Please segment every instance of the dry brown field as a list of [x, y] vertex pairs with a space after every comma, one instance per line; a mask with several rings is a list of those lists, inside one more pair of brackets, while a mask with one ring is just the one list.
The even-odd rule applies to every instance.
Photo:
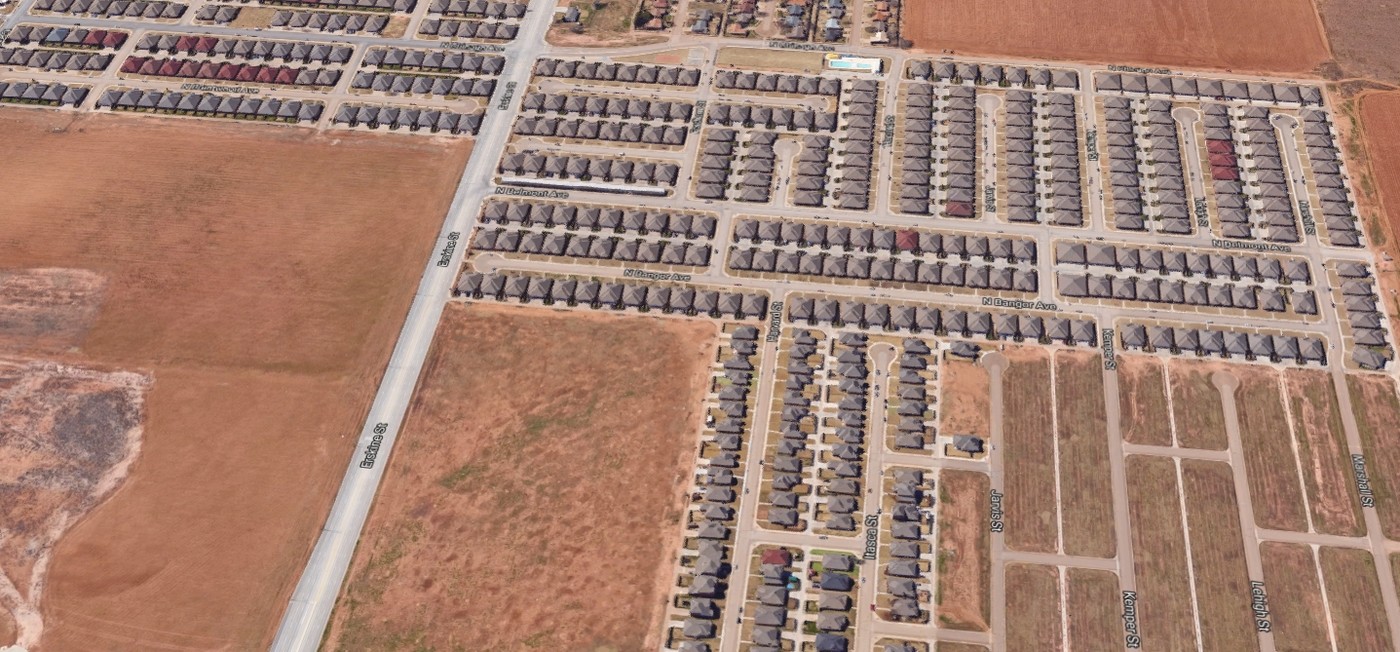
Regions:
[[1338, 650], [1358, 650], [1375, 651], [1392, 650], [1390, 632], [1382, 601], [1382, 597], [1373, 558], [1369, 552], [1364, 550], [1321, 547], [1319, 551], [1319, 560], [1326, 589]]
[[510, 649], [631, 650], [657, 646], [660, 641], [645, 642], [667, 597], [689, 475], [697, 445], [697, 429], [714, 351], [715, 327], [709, 322], [583, 315], [517, 307], [453, 303], [446, 310], [408, 416], [336, 610], [326, 650]]
[[945, 470], [939, 474], [938, 543], [939, 565], [937, 599], [937, 619], [942, 627], [985, 632], [990, 626], [990, 532], [988, 518], [990, 507], [990, 479], [986, 474], [976, 472]]
[[[1396, 304], [1395, 293], [1400, 292], [1400, 266], [1394, 260], [1400, 258], [1400, 92], [1365, 92], [1354, 99], [1341, 102], [1339, 114], [1335, 121], [1348, 155], [1357, 162], [1356, 186], [1359, 211], [1366, 225], [1368, 236], [1375, 247], [1389, 254], [1390, 261], [1382, 257], [1375, 270], [1381, 287], [1383, 310], [1390, 315], [1392, 329], [1400, 330], [1400, 305]], [[1392, 69], [1400, 66], [1387, 45], [1398, 32], [1390, 32], [1387, 38], [1374, 41], [1377, 51], [1386, 53], [1385, 61]], [[1400, 13], [1371, 11], [1366, 16], [1376, 18], [1375, 24], [1382, 25], [1395, 21]], [[1391, 82], [1400, 82], [1394, 74], [1389, 75]]]
[[328, 135], [277, 126], [0, 109], [0, 129], [8, 154], [0, 159], [0, 178], [26, 191], [0, 194], [0, 264], [9, 270], [60, 267], [86, 270], [104, 277], [101, 307], [75, 349], [49, 359], [143, 372], [151, 377], [141, 455], [125, 484], [58, 543], [43, 601], [45, 650], [265, 649], [322, 523], [470, 149], [470, 144], [350, 134]]
[[1091, 569], [1069, 568], [1067, 572], [1067, 612], [1069, 623], [1069, 647], [1073, 650], [1096, 650], [1109, 649], [1122, 644], [1123, 634], [1121, 619], [1122, 606], [1119, 579], [1116, 573]]
[[1064, 649], [1061, 616], [1062, 609], [1059, 582], [1059, 571], [1056, 567], [1021, 563], [1006, 564], [1006, 579], [1007, 617], [1005, 638], [1007, 652], [1052, 652]]
[[1047, 4], [1024, 0], [1010, 0], [992, 5], [972, 0], [925, 2], [905, 10], [904, 36], [920, 50], [937, 53], [948, 49], [962, 55], [999, 55], [1041, 59], [1277, 72], [1308, 73], [1331, 58], [1312, 4], [1304, 0], [1285, 0], [1264, 4], [1243, 0], [1170, 2], [1166, 0], [1135, 0], [1110, 4], [1069, 2]]
[[949, 358], [943, 366], [940, 382], [942, 397], [940, 404], [942, 408], [940, 432], [951, 434], [972, 434], [986, 438], [990, 436], [990, 377], [987, 369], [979, 364]]
[[1350, 536], [1359, 536], [1366, 533], [1352, 474], [1350, 454], [1347, 445], [1335, 388], [1330, 374], [1322, 371], [1289, 370], [1284, 375], [1295, 427], [1295, 436], [1314, 527], [1321, 533]]
[[1096, 354], [1059, 352], [1056, 356], [1056, 391], [1063, 517], [1065, 554], [1112, 558], [1116, 550], [1111, 496], [1112, 492], [1101, 358]]
[[1055, 552], [1058, 538], [1052, 398], [1048, 388], [1051, 384], [1049, 355], [1042, 351], [1022, 349], [1006, 352], [1010, 363], [1004, 373], [1003, 448], [1005, 478], [1006, 546], [1015, 550], [1038, 552]]
[[1172, 409], [1176, 430], [1178, 446], [1215, 450], [1225, 450], [1228, 446], [1223, 408], [1219, 391], [1211, 382], [1211, 375], [1219, 366], [1199, 362], [1171, 361], [1168, 365], [1172, 396]]
[[983, 646], [971, 644], [947, 642], [938, 642], [936, 652], [987, 652], [987, 648]]
[[1232, 472], [1228, 464], [1195, 460], [1182, 460], [1182, 476], [1191, 544], [1191, 552], [1199, 612], [1210, 616], [1201, 618], [1202, 646], [1208, 650], [1256, 651], [1260, 647], [1250, 603], [1241, 597], [1251, 594]]
[[1194, 626], [1185, 544], [1180, 525], [1181, 515], [1174, 464], [1170, 458], [1132, 455], [1125, 460], [1138, 597], [1138, 610], [1142, 638], [1156, 649], [1172, 651], [1196, 649]]
[[1359, 0], [1318, 0], [1317, 5], [1323, 21], [1328, 42], [1340, 69], [1337, 73], [1343, 78], [1363, 77], [1394, 84], [1400, 82], [1400, 63], [1394, 55], [1400, 51], [1400, 13], [1389, 10], [1379, 10], [1377, 5]]
[[1385, 536], [1393, 540], [1400, 538], [1400, 484], [1400, 401], [1397, 397], [1394, 382], [1387, 377], [1375, 375], [1352, 375], [1347, 378], [1353, 410], [1362, 442], [1368, 474], [1378, 516]]
[[1167, 446], [1172, 445], [1171, 428], [1171, 418], [1166, 395], [1166, 386], [1162, 371], [1162, 364], [1154, 357], [1124, 355], [1118, 357], [1118, 367], [1120, 411], [1120, 425], [1124, 441], [1135, 444]]
[[1259, 546], [1273, 628], [1275, 645], [1278, 652], [1310, 652], [1331, 649], [1326, 621], [1323, 616], [1325, 608], [1311, 548], [1307, 545], [1266, 542]]
[[1240, 367], [1232, 371], [1241, 380], [1235, 398], [1250, 494], [1257, 524], [1261, 527], [1302, 532], [1307, 531], [1307, 517], [1287, 415], [1282, 400], [1278, 374], [1274, 369]]

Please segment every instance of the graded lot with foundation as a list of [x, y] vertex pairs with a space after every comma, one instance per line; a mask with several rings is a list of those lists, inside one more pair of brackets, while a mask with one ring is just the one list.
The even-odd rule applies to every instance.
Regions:
[[1324, 547], [1319, 549], [1319, 559], [1333, 622], [1338, 650], [1392, 650], [1390, 635], [1373, 558], [1369, 551]]
[[1096, 354], [1059, 352], [1055, 355], [1057, 416], [1059, 445], [1065, 555], [1114, 557], [1116, 546], [1112, 508], [1109, 455], [1104, 395], [1102, 359]]
[[1058, 568], [1033, 564], [1013, 563], [1006, 566], [1006, 579], [1007, 613], [1014, 616], [1007, 619], [1006, 641], [1008, 650], [1036, 650], [1048, 652], [1063, 650], [1061, 615], [1062, 611]]
[[1228, 464], [1184, 459], [1181, 464], [1197, 599], [1200, 612], [1211, 616], [1200, 618], [1203, 649], [1240, 651], [1257, 650], [1259, 645], [1250, 603], [1240, 597], [1251, 594], [1246, 566], [1232, 471]]
[[1164, 0], [1131, 0], [1116, 3], [1044, 2], [1012, 0], [991, 4], [969, 0], [915, 3], [903, 13], [903, 35], [922, 51], [935, 53], [951, 50], [960, 55], [995, 55], [1041, 59], [1225, 69], [1240, 71], [1309, 72], [1331, 58], [1312, 4], [1304, 0], [1257, 3], [1246, 0], [1189, 0], [1181, 3]]
[[1091, 650], [1108, 649], [1116, 645], [1121, 645], [1123, 633], [1120, 619], [1122, 607], [1119, 578], [1116, 573], [1092, 569], [1068, 568], [1066, 582], [1070, 648], [1078, 650]]
[[1385, 377], [1373, 375], [1352, 375], [1347, 378], [1353, 410], [1362, 441], [1369, 480], [1381, 526], [1386, 537], [1393, 540], [1400, 539], [1400, 477], [1400, 399], [1396, 395], [1394, 382]]
[[1003, 450], [1005, 477], [1006, 546], [1014, 550], [1036, 552], [1056, 552], [1058, 536], [1056, 501], [1054, 439], [1052, 435], [1053, 421], [1049, 356], [1042, 351], [1022, 349], [1005, 353], [1010, 362], [1004, 374]]
[[1137, 583], [1139, 621], [1143, 639], [1159, 650], [1196, 650], [1196, 645], [1185, 544], [1181, 528], [1181, 513], [1174, 464], [1169, 458], [1133, 455], [1126, 460], [1134, 558]]
[[941, 627], [986, 632], [990, 621], [990, 531], [988, 521], [990, 506], [990, 479], [984, 473], [948, 470], [939, 474], [938, 556], [937, 621]]
[[78, 339], [78, 350], [45, 356], [64, 362], [139, 372], [150, 376], [141, 455], [124, 485], [57, 543], [45, 593], [43, 650], [265, 649], [335, 494], [369, 404], [470, 151], [470, 144], [344, 133], [332, 135], [271, 126], [0, 108], [0, 132], [9, 155], [0, 158], [0, 178], [25, 192], [0, 192], [0, 262], [7, 270], [64, 267], [102, 276], [102, 305]]
[[1322, 593], [1318, 580], [1318, 573], [1311, 548], [1307, 545], [1266, 542], [1259, 546], [1275, 638], [1277, 652], [1309, 652], [1330, 649], [1330, 645]]
[[1232, 371], [1240, 380], [1235, 399], [1249, 487], [1256, 522], [1260, 527], [1307, 532], [1307, 519], [1287, 413], [1283, 404], [1278, 373], [1271, 369], [1252, 369], [1241, 366]]
[[1119, 380], [1120, 424], [1124, 441], [1135, 444], [1167, 446], [1172, 444], [1171, 419], [1161, 363], [1153, 357], [1124, 355], [1119, 357], [1118, 376]]
[[709, 322], [555, 312], [521, 307], [452, 303], [447, 307], [405, 426], [337, 606], [326, 650], [512, 649], [599, 650], [655, 649], [659, 641], [647, 641], [667, 594], [689, 472], [693, 468], [700, 411], [714, 353], [714, 326]]
[[1172, 398], [1172, 410], [1179, 447], [1224, 450], [1228, 447], [1222, 403], [1219, 392], [1210, 381], [1214, 368], [1202, 363], [1173, 361], [1168, 364]]
[[1284, 376], [1295, 427], [1295, 437], [1314, 528], [1323, 533], [1347, 536], [1359, 536], [1365, 534], [1365, 525], [1361, 515], [1352, 472], [1350, 455], [1334, 385], [1331, 375], [1322, 371], [1289, 370]]

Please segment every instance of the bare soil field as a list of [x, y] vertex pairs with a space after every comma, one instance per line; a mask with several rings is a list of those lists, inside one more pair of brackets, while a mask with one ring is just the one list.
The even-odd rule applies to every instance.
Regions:
[[1261, 560], [1268, 593], [1276, 649], [1280, 652], [1309, 652], [1330, 649], [1325, 610], [1312, 550], [1307, 545], [1266, 542], [1260, 545]]
[[1373, 558], [1369, 551], [1323, 547], [1319, 549], [1319, 560], [1326, 589], [1338, 650], [1392, 650], [1391, 639]]
[[1200, 613], [1211, 615], [1201, 619], [1202, 646], [1208, 650], [1256, 651], [1260, 647], [1249, 602], [1239, 597], [1250, 595], [1250, 585], [1246, 566], [1232, 471], [1228, 464], [1195, 460], [1182, 460], [1182, 476], [1191, 541], [1191, 552], [1198, 605]]
[[1043, 4], [1028, 0], [1011, 0], [995, 4], [966, 0], [922, 3], [904, 12], [904, 37], [913, 41], [915, 47], [927, 52], [951, 50], [959, 54], [999, 55], [1058, 60], [1281, 72], [1310, 72], [1331, 58], [1312, 4], [1304, 0], [1285, 0], [1264, 4], [1243, 0], [1170, 2], [1166, 0], [1136, 0], [1111, 4], [1068, 2]]
[[[1358, 162], [1358, 195], [1369, 236], [1375, 247], [1385, 250], [1393, 260], [1378, 262], [1377, 273], [1382, 289], [1384, 311], [1390, 315], [1392, 327], [1400, 330], [1400, 310], [1391, 294], [1400, 290], [1400, 267], [1394, 259], [1400, 259], [1400, 92], [1366, 92], [1354, 101], [1341, 105], [1346, 114], [1338, 117], [1337, 122], [1349, 155]], [[1388, 40], [1376, 41], [1378, 52], [1386, 52], [1385, 59], [1391, 67], [1399, 65], [1392, 49], [1383, 44], [1394, 38], [1396, 32], [1390, 32]], [[1370, 11], [1362, 16], [1367, 20], [1374, 17], [1378, 25], [1396, 21], [1398, 13]], [[1389, 79], [1400, 84], [1393, 74]]]
[[[151, 377], [140, 458], [123, 486], [57, 543], [43, 603], [44, 650], [241, 649], [265, 648], [323, 520], [471, 146], [356, 134], [322, 135], [287, 127], [0, 109], [0, 130], [9, 154], [0, 159], [0, 178], [26, 191], [0, 194], [0, 262], [6, 269], [79, 268], [104, 278], [101, 309], [86, 328], [77, 351], [43, 354], [61, 363], [140, 372]], [[0, 344], [0, 353], [31, 358], [35, 351]]]
[[936, 652], [987, 652], [987, 648], [983, 646], [971, 644], [946, 642], [938, 642]]
[[1222, 366], [1198, 362], [1173, 361], [1168, 364], [1172, 396], [1172, 409], [1179, 446], [1215, 450], [1225, 450], [1228, 446], [1223, 409], [1219, 392], [1210, 381], [1211, 374]]
[[938, 542], [939, 566], [937, 597], [937, 616], [940, 626], [961, 630], [988, 631], [990, 619], [990, 533], [987, 515], [990, 509], [990, 478], [983, 473], [947, 470], [939, 474]]
[[42, 638], [43, 624], [40, 608], [47, 566], [54, 543], [76, 522], [123, 482], [140, 449], [144, 394], [150, 379], [140, 374], [100, 371], [42, 363], [19, 364], [0, 359], [0, 524], [0, 602], [8, 627], [0, 630], [0, 642], [11, 638], [32, 649]]
[[1322, 533], [1358, 537], [1366, 532], [1355, 490], [1350, 457], [1334, 385], [1330, 374], [1322, 371], [1288, 370], [1284, 375], [1294, 423], [1296, 441], [1314, 527]]
[[1120, 425], [1124, 441], [1135, 444], [1167, 446], [1172, 445], [1171, 430], [1171, 416], [1166, 395], [1166, 388], [1161, 363], [1153, 357], [1124, 355], [1118, 357], [1118, 373], [1120, 392]]
[[1344, 78], [1361, 77], [1394, 84], [1400, 82], [1400, 63], [1394, 55], [1400, 50], [1400, 14], [1392, 10], [1378, 10], [1377, 5], [1359, 0], [1318, 0], [1317, 5], [1324, 24], [1326, 36], [1339, 68], [1337, 75]]
[[1143, 640], [1152, 641], [1153, 649], [1173, 651], [1196, 649], [1185, 543], [1180, 525], [1181, 513], [1173, 460], [1162, 457], [1131, 455], [1125, 460], [1138, 596], [1138, 611]]
[[1009, 549], [1034, 552], [1056, 552], [1058, 536], [1052, 403], [1051, 393], [1047, 389], [1051, 384], [1049, 355], [1042, 351], [1023, 349], [1006, 353], [1010, 362], [1004, 374], [1003, 456], [1006, 481], [1005, 494], [1006, 529], [1005, 542]]
[[1061, 614], [1062, 610], [1059, 582], [1059, 571], [1056, 567], [1021, 563], [1012, 563], [1006, 565], [1006, 579], [1007, 613], [1015, 617], [1008, 617], [1006, 627], [1006, 649], [1010, 652], [1053, 652], [1063, 649]]
[[1116, 548], [1112, 507], [1112, 492], [1101, 358], [1098, 354], [1062, 352], [1055, 355], [1057, 415], [1059, 444], [1065, 554], [1113, 558]]
[[1375, 375], [1352, 375], [1347, 378], [1353, 410], [1363, 445], [1369, 479], [1382, 529], [1387, 539], [1400, 539], [1400, 452], [1400, 398], [1397, 398], [1394, 382], [1387, 377]]
[[1278, 372], [1270, 369], [1239, 366], [1232, 371], [1241, 381], [1236, 393], [1236, 406], [1251, 498], [1257, 523], [1260, 527], [1307, 532], [1307, 518], [1288, 419], [1282, 401]]
[[1122, 644], [1121, 610], [1122, 606], [1119, 579], [1116, 573], [1091, 569], [1069, 568], [1067, 572], [1067, 613], [1069, 621], [1069, 647], [1073, 650], [1094, 650], [1109, 649]]
[[0, 348], [11, 349], [23, 348], [35, 355], [46, 352], [60, 352], [74, 348], [81, 342], [100, 306], [105, 280], [103, 276], [86, 270], [57, 268], [30, 270], [0, 270]]
[[715, 326], [708, 322], [570, 314], [508, 306], [449, 304], [410, 412], [341, 597], [325, 647], [329, 650], [639, 650], [660, 643], [646, 640], [667, 594], [684, 499], [697, 445], [697, 430], [715, 344]]
[[944, 365], [940, 382], [942, 397], [941, 432], [949, 434], [972, 434], [986, 438], [990, 436], [990, 378], [987, 369], [979, 364], [948, 358]]

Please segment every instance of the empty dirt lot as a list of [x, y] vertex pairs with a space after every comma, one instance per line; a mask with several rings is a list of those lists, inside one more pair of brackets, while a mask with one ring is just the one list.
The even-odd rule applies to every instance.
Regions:
[[1237, 412], [1249, 487], [1256, 522], [1261, 527], [1307, 532], [1307, 519], [1287, 413], [1283, 405], [1278, 373], [1271, 369], [1239, 366], [1231, 372], [1240, 378], [1240, 385], [1235, 394]]
[[952, 50], [959, 54], [994, 54], [1032, 58], [1128, 64], [1132, 63], [1245, 71], [1308, 72], [1330, 59], [1319, 21], [1309, 0], [1283, 0], [1266, 4], [1243, 0], [1134, 0], [1112, 3], [1057, 2], [1043, 3], [1032, 0], [1005, 0], [994, 3], [972, 0], [915, 3], [904, 11], [904, 37], [913, 41], [916, 48], [930, 52]]
[[1194, 617], [1192, 609], [1185, 546], [1181, 525], [1181, 513], [1174, 464], [1169, 458], [1132, 455], [1126, 461], [1133, 547], [1138, 594], [1138, 611], [1142, 637], [1157, 650], [1196, 650]]
[[[1347, 113], [1360, 118], [1360, 133], [1364, 141], [1364, 156], [1370, 166], [1358, 165], [1359, 196], [1362, 201], [1362, 214], [1366, 219], [1371, 239], [1386, 249], [1392, 257], [1400, 258], [1400, 92], [1367, 92], [1355, 103], [1356, 109]], [[1394, 261], [1381, 263], [1377, 269], [1384, 290], [1394, 291], [1400, 288], [1400, 273]], [[1400, 324], [1395, 315], [1396, 307], [1393, 300], [1382, 300], [1390, 314], [1393, 328], [1400, 328]], [[1384, 49], [1389, 65], [1399, 65], [1392, 51]], [[1354, 155], [1363, 154], [1360, 147], [1349, 146], [1347, 150]], [[1395, 21], [1400, 13], [1389, 12], [1384, 21]], [[1379, 199], [1380, 207], [1368, 206], [1369, 200]], [[1347, 127], [1347, 120], [1338, 118], [1339, 126]]]
[[1102, 360], [1098, 354], [1061, 351], [1055, 355], [1058, 428], [1065, 554], [1104, 557], [1114, 557], [1116, 546], [1112, 508], [1109, 455], [1104, 396]]
[[60, 267], [85, 270], [103, 277], [102, 307], [77, 339], [78, 350], [48, 356], [62, 361], [135, 371], [151, 377], [141, 455], [125, 485], [57, 544], [46, 590], [44, 650], [254, 649], [265, 648], [325, 514], [465, 161], [470, 145], [353, 135], [323, 136], [290, 128], [0, 109], [0, 132], [8, 151], [0, 161], [0, 178], [26, 192], [0, 193], [0, 262], [7, 270]]
[[988, 523], [990, 480], [986, 474], [964, 471], [943, 471], [939, 477], [939, 576], [937, 615], [940, 626], [964, 630], [987, 631], [990, 622], [989, 585], [990, 561], [990, 534]]
[[973, 434], [984, 438], [990, 435], [989, 373], [986, 368], [978, 364], [949, 358], [944, 365], [940, 382], [942, 398], [941, 432], [952, 434]]
[[1363, 77], [1391, 83], [1400, 83], [1400, 64], [1395, 55], [1400, 49], [1400, 12], [1395, 11], [1393, 5], [1380, 5], [1362, 0], [1318, 0], [1317, 4], [1325, 26], [1327, 38], [1340, 67], [1340, 75], [1344, 77]]
[[1009, 652], [1052, 652], [1063, 650], [1061, 615], [1062, 611], [1059, 581], [1059, 569], [1052, 566], [1014, 563], [1006, 565], [1007, 626], [1006, 647]]
[[1053, 428], [1052, 395], [1045, 389], [1052, 384], [1049, 356], [1042, 350], [1023, 348], [1006, 351], [1009, 364], [1003, 378], [1005, 395], [1003, 423], [1005, 477], [1006, 545], [1011, 549], [1035, 552], [1056, 552], [1058, 540], [1054, 440], [1051, 434]]
[[1400, 539], [1400, 398], [1397, 398], [1394, 382], [1384, 376], [1368, 375], [1355, 375], [1347, 377], [1353, 410], [1361, 437], [1372, 491], [1384, 534], [1391, 539]]
[[1228, 447], [1222, 403], [1219, 391], [1211, 382], [1211, 373], [1224, 366], [1198, 362], [1173, 361], [1168, 363], [1172, 410], [1178, 445], [1183, 447], [1223, 450]]
[[1090, 569], [1068, 568], [1066, 583], [1070, 648], [1076, 650], [1092, 650], [1109, 649], [1122, 643], [1123, 633], [1120, 620], [1122, 606], [1119, 579], [1116, 573]]
[[1319, 549], [1319, 560], [1326, 589], [1338, 650], [1391, 650], [1391, 639], [1373, 558], [1369, 551], [1323, 547]]
[[1280, 652], [1312, 652], [1330, 648], [1325, 609], [1312, 550], [1306, 545], [1269, 542], [1260, 545], [1262, 567], [1267, 585], [1268, 597], [1275, 635], [1275, 647]]
[[1325, 372], [1309, 370], [1290, 370], [1284, 374], [1295, 430], [1295, 437], [1314, 528], [1323, 533], [1350, 536], [1363, 535], [1365, 528], [1354, 486], [1349, 454], [1336, 393], [1331, 375]]
[[1227, 464], [1194, 460], [1182, 460], [1182, 479], [1190, 529], [1191, 553], [1199, 612], [1210, 616], [1201, 618], [1202, 648], [1209, 650], [1229, 650], [1241, 652], [1258, 649], [1259, 644], [1249, 603], [1239, 598], [1250, 593], [1232, 471]]
[[450, 304], [444, 318], [336, 612], [326, 650], [639, 650], [656, 629], [652, 617], [666, 600], [688, 472], [693, 466], [702, 399], [714, 350], [715, 327], [708, 322], [571, 314], [507, 306]]
[[1136, 444], [1167, 446], [1172, 445], [1172, 431], [1171, 416], [1168, 406], [1162, 364], [1154, 357], [1123, 355], [1118, 357], [1119, 397], [1121, 418], [1120, 423], [1124, 440]]

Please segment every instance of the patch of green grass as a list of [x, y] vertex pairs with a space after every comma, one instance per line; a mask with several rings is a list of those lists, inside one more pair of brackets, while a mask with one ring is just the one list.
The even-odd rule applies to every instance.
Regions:
[[438, 484], [451, 491], [460, 492], [463, 490], [463, 485], [473, 478], [480, 476], [482, 472], [485, 468], [485, 464], [470, 463], [470, 461], [439, 480]]

